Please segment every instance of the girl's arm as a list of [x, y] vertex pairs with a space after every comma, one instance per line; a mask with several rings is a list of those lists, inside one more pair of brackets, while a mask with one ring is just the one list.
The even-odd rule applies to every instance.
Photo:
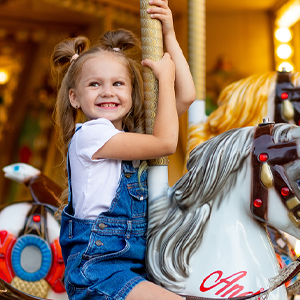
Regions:
[[175, 153], [178, 140], [178, 118], [176, 106], [174, 86], [175, 74], [175, 66], [170, 56], [167, 52], [160, 61], [156, 62], [149, 60], [148, 59], [142, 62], [143, 65], [151, 68], [159, 82], [159, 95], [156, 119], [155, 120], [153, 131], [153, 135], [121, 132], [115, 135], [101, 148], [91, 157], [94, 159], [104, 158], [109, 159], [132, 160], [141, 160], [157, 158]]
[[178, 115], [179, 117], [186, 111], [196, 98], [196, 92], [192, 76], [190, 72], [189, 66], [184, 56], [176, 38], [173, 23], [172, 13], [168, 5], [168, 0], [150, 0], [148, 4], [155, 5], [155, 6], [149, 8], [147, 11], [153, 19], [159, 19], [162, 23], [162, 27], [164, 39], [164, 43], [166, 50], [171, 56], [175, 64], [176, 71], [175, 72], [175, 91]]

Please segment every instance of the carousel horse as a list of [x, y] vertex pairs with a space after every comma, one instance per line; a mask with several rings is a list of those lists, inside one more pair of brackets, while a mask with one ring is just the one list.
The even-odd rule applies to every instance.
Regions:
[[[226, 87], [221, 93], [218, 102], [219, 108], [209, 115], [206, 121], [191, 125], [189, 129], [186, 157], [185, 162], [187, 161], [190, 151], [200, 144], [209, 139], [230, 129], [255, 125], [261, 120], [266, 117], [278, 123], [288, 123], [300, 125], [300, 72], [293, 73], [282, 71], [284, 72], [271, 72], [254, 75], [249, 77], [235, 82]], [[274, 242], [275, 250], [280, 264], [284, 265], [294, 257], [292, 248], [288, 256], [282, 254]], [[186, 172], [185, 166], [183, 171]]]
[[[300, 239], [300, 127], [289, 124], [275, 124], [266, 122], [254, 127], [247, 127], [230, 130], [199, 145], [192, 151], [187, 164], [187, 173], [163, 195], [149, 201], [149, 227], [148, 234], [147, 267], [150, 278], [156, 283], [182, 295], [190, 295], [207, 298], [231, 298], [257, 294], [268, 288], [269, 279], [273, 278], [273, 284], [288, 275], [280, 271], [276, 256], [266, 230], [266, 223], [295, 237]], [[279, 300], [288, 299], [284, 285], [269, 293], [269, 300]], [[290, 264], [291, 270], [296, 266]], [[299, 265], [298, 261], [293, 263]]]
[[191, 150], [208, 139], [234, 128], [250, 126], [254, 126], [263, 120], [263, 118], [268, 118], [276, 123], [290, 123], [299, 125], [300, 117], [300, 87], [300, 72], [269, 72], [267, 73], [254, 75], [240, 80], [233, 83], [228, 86], [222, 91], [218, 100], [218, 108], [210, 114], [205, 122], [192, 125], [189, 130], [186, 161]]
[[[0, 292], [0, 298], [9, 299], [37, 299], [34, 297], [51, 298], [57, 300], [68, 298], [63, 283], [64, 270], [65, 268], [59, 243], [60, 223], [54, 217], [54, 213], [57, 209], [60, 203], [59, 196], [62, 190], [59, 186], [43, 174], [38, 170], [27, 164], [18, 163], [3, 168], [6, 177], [26, 185], [31, 192], [32, 200], [10, 204], [3, 207], [0, 211], [0, 278], [2, 281]], [[9, 292], [10, 289], [14, 290], [14, 293]]]
[[[248, 296], [263, 297], [256, 294], [268, 288], [268, 279], [273, 278], [274, 282], [287, 280], [296, 269], [300, 270], [300, 261], [296, 261], [283, 273], [279, 274], [279, 268], [274, 251], [266, 232], [265, 224], [278, 228], [298, 238], [300, 237], [300, 129], [296, 125], [263, 123], [258, 126], [234, 129], [218, 136], [200, 145], [192, 152], [187, 166], [188, 172], [172, 187], [155, 199], [149, 199], [149, 224], [147, 258], [147, 268], [149, 276], [154, 282], [182, 295], [190, 295], [208, 298], [227, 298]], [[0, 279], [0, 292], [3, 299], [11, 300], [16, 299], [31, 300], [40, 298], [23, 293]], [[269, 300], [287, 300], [285, 286], [281, 287], [269, 293]], [[18, 236], [20, 223], [24, 223], [24, 216], [18, 215], [14, 211], [6, 214], [16, 223], [21, 218], [14, 232], [10, 229], [13, 236]], [[58, 300], [57, 294], [50, 298]], [[53, 222], [51, 228], [56, 227]]]

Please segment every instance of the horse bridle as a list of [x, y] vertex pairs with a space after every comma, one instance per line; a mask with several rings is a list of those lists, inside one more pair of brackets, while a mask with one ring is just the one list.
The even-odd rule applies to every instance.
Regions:
[[277, 72], [277, 77], [275, 91], [275, 101], [274, 99], [275, 108], [274, 117], [275, 123], [288, 123], [293, 120], [296, 125], [300, 125], [300, 87], [295, 87], [291, 81], [291, 72], [281, 71], [283, 72]]
[[252, 156], [252, 193], [251, 210], [254, 217], [261, 221], [265, 222], [267, 221], [268, 199], [268, 189], [273, 186], [283, 203], [287, 208], [289, 212], [289, 217], [295, 225], [300, 228], [300, 202], [290, 184], [288, 180], [283, 166], [288, 163], [292, 162], [299, 159], [297, 151], [297, 143], [293, 141], [291, 142], [279, 142], [275, 144], [272, 133], [275, 124], [266, 122], [258, 125], [255, 131]]

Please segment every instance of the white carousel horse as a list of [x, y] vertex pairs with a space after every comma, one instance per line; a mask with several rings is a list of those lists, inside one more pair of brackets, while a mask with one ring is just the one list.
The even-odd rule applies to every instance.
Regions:
[[[279, 265], [265, 228], [266, 223], [300, 239], [300, 216], [298, 212], [300, 208], [300, 128], [294, 125], [284, 124], [263, 124], [257, 127], [245, 127], [228, 131], [200, 145], [192, 151], [187, 166], [188, 172], [172, 187], [162, 195], [149, 196], [149, 222], [147, 263], [148, 273], [154, 282], [180, 294], [211, 298], [228, 298], [255, 294], [268, 288], [268, 280], [278, 275]], [[269, 299], [276, 300], [288, 299], [283, 286], [270, 293]]]
[[[17, 163], [3, 168], [6, 177], [24, 184], [29, 188], [33, 200], [10, 204], [0, 210], [0, 279], [4, 280], [0, 285], [4, 286], [2, 290], [14, 288], [20, 290], [15, 296], [20, 299], [31, 299], [35, 297], [40, 297], [58, 300], [67, 300], [67, 295], [63, 282], [64, 270], [65, 268], [59, 243], [60, 223], [54, 217], [54, 213], [57, 209], [59, 204], [59, 195], [62, 191], [60, 187], [44, 175], [38, 170], [29, 165], [21, 163]], [[0, 295], [11, 300], [9, 293]], [[5, 285], [6, 281], [9, 285]], [[28, 294], [27, 296], [21, 292]]]
[[59, 239], [60, 223], [55, 219], [52, 210], [48, 211], [45, 206], [31, 202], [21, 202], [9, 205], [3, 208], [0, 212], [0, 252], [2, 256], [0, 262], [0, 278], [14, 287], [30, 295], [51, 299], [60, 300], [67, 300], [67, 295], [62, 281], [65, 268], [58, 239]]

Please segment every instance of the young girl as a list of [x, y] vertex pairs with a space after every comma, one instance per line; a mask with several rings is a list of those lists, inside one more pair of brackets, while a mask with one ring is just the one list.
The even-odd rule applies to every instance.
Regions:
[[[52, 64], [58, 73], [59, 87], [55, 115], [63, 153], [67, 156], [68, 178], [68, 204], [62, 212], [60, 242], [66, 267], [65, 274], [65, 286], [70, 299], [124, 299], [128, 300], [141, 299], [182, 299], [182, 298], [146, 280], [144, 263], [146, 243], [147, 214], [147, 188], [146, 183], [147, 173], [142, 163], [140, 167], [133, 165], [132, 161], [144, 160], [169, 155], [175, 152], [178, 138], [178, 115], [182, 114], [193, 100], [185, 96], [193, 93], [193, 83], [185, 79], [190, 75], [188, 67], [172, 31], [172, 16], [165, 1], [157, 0], [157, 6], [149, 11], [154, 17], [161, 20], [165, 29], [164, 36], [168, 36], [168, 44], [174, 46], [173, 52], [175, 64], [183, 72], [178, 76], [191, 87], [192, 92], [185, 94], [180, 89], [175, 101], [174, 81], [177, 86], [178, 77], [175, 81], [175, 65], [167, 52], [159, 62], [145, 60], [141, 64], [151, 68], [159, 82], [159, 97], [157, 113], [152, 136], [144, 134], [143, 92], [140, 65], [135, 59], [136, 54], [140, 54], [139, 41], [131, 32], [124, 30], [108, 32], [101, 37], [99, 43], [90, 48], [88, 41], [84, 36], [64, 41], [57, 45], [52, 56]], [[83, 123], [77, 123], [83, 116], [87, 121]]]

